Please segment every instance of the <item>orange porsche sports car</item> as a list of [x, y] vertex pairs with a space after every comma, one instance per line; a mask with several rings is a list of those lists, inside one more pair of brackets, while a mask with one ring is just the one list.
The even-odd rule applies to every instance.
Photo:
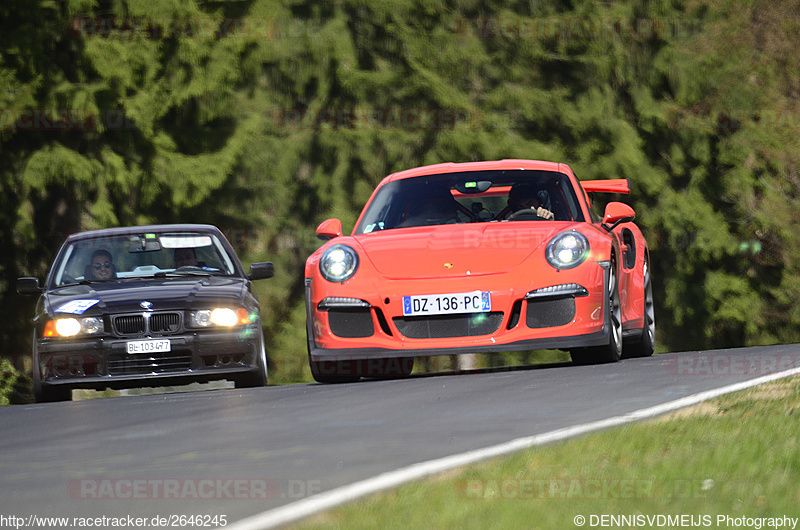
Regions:
[[386, 177], [373, 193], [350, 236], [344, 236], [339, 219], [328, 219], [317, 227], [317, 236], [327, 242], [306, 260], [305, 285], [309, 363], [314, 377], [318, 382], [347, 382], [364, 376], [393, 377], [410, 375], [415, 357], [544, 349], [569, 350], [574, 363], [615, 362], [623, 356], [650, 356], [654, 350], [655, 323], [647, 242], [634, 221], [634, 209], [620, 202], [608, 202], [601, 220], [591, 211], [588, 193], [629, 193], [629, 182], [623, 179], [579, 181], [566, 164], [527, 160], [505, 160], [485, 162], [437, 164], [399, 172]]

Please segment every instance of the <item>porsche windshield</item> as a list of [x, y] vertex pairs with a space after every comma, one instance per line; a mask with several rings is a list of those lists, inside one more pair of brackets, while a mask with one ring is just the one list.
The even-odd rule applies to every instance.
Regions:
[[369, 205], [354, 234], [365, 234], [380, 230], [420, 226], [465, 223], [506, 221], [523, 208], [543, 208], [553, 214], [547, 218], [557, 221], [584, 221], [582, 210], [568, 176], [559, 172], [523, 170], [494, 170], [443, 174], [410, 178], [389, 182], [382, 186]]
[[64, 249], [54, 267], [52, 287], [82, 282], [121, 281], [131, 278], [150, 277], [172, 277], [202, 275], [231, 275], [237, 273], [234, 264], [215, 234], [195, 232], [165, 232], [161, 233], [118, 233], [74, 241]]

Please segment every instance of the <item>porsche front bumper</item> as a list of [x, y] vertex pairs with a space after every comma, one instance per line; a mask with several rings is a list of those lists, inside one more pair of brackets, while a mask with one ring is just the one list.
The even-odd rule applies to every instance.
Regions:
[[[329, 283], [318, 277], [305, 279], [308, 350], [313, 361], [409, 357], [549, 349], [573, 349], [609, 344], [610, 324], [605, 305], [609, 279], [609, 261], [587, 263], [577, 270], [546, 271], [537, 278], [520, 282], [510, 282], [506, 275], [500, 274], [481, 277], [444, 279], [433, 282], [429, 280], [388, 280], [374, 288], [357, 290], [350, 286]], [[434, 292], [455, 293], [476, 290], [491, 292], [491, 312], [423, 317], [407, 317], [403, 315], [401, 296]], [[516, 283], [519, 287], [509, 287], [509, 283]]]

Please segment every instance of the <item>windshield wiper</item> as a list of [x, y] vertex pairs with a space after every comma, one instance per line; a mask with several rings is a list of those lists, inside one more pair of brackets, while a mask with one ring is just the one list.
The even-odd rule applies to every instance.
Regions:
[[83, 279], [85, 280], [58, 285], [54, 288], [58, 289], [75, 286], [82, 285], [88, 285], [92, 283], [92, 281], [87, 279]]
[[171, 272], [161, 271], [154, 274], [153, 277], [160, 278], [170, 277], [199, 276], [210, 276], [214, 273], [212, 271], [198, 270], [192, 270], [190, 271], [182, 271], [178, 272], [172, 271]]

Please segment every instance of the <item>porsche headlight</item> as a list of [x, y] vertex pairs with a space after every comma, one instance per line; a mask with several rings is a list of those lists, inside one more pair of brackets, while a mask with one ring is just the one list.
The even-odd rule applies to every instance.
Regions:
[[92, 317], [80, 318], [62, 318], [49, 321], [44, 326], [43, 337], [71, 337], [80, 334], [94, 334], [104, 332], [104, 327], [102, 318]]
[[246, 309], [242, 308], [235, 309], [222, 307], [222, 308], [206, 309], [192, 312], [190, 316], [192, 327], [209, 327], [213, 326], [230, 327], [238, 325], [250, 324], [255, 320], [254, 316], [249, 314]]
[[577, 266], [584, 261], [589, 252], [589, 243], [586, 237], [582, 233], [575, 231], [570, 231], [559, 234], [548, 243], [546, 250], [546, 258], [549, 264], [557, 269], [569, 269]]
[[326, 280], [336, 283], [341, 283], [352, 277], [358, 269], [359, 261], [358, 255], [354, 249], [346, 245], [340, 244], [336, 244], [327, 249], [323, 254], [319, 265], [321, 273]]

